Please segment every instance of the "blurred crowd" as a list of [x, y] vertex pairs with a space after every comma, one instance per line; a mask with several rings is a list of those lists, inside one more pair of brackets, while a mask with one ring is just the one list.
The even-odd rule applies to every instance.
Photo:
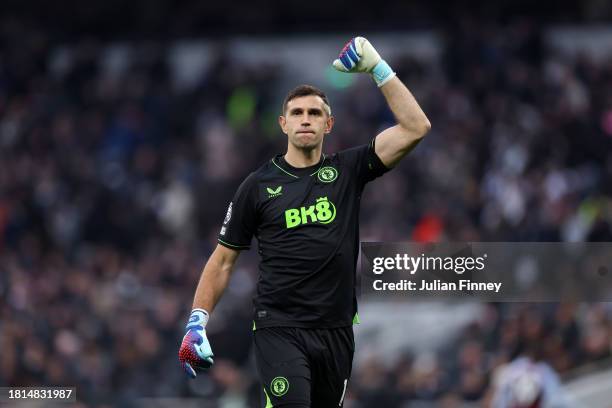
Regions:
[[[257, 281], [257, 257], [254, 250], [243, 254], [225, 295], [208, 327], [217, 363], [211, 374], [188, 383], [178, 365], [177, 351], [201, 268], [213, 248], [227, 204], [244, 176], [284, 148], [286, 140], [275, 124], [284, 91], [274, 87], [291, 75], [279, 65], [246, 66], [217, 50], [212, 64], [196, 85], [183, 90], [174, 86], [168, 65], [168, 45], [149, 41], [136, 48], [129, 67], [117, 75], [104, 68], [104, 45], [88, 40], [70, 46], [70, 57], [60, 61], [42, 33], [13, 24], [4, 24], [0, 34], [0, 385], [74, 385], [82, 399], [125, 407], [144, 397], [196, 397], [224, 407], [255, 406], [260, 393], [250, 356], [250, 296]], [[570, 59], [547, 46], [537, 26], [524, 19], [507, 25], [478, 25], [463, 21], [440, 32], [444, 46], [441, 62], [425, 63], [408, 56], [389, 62], [416, 97], [434, 125], [431, 134], [397, 168], [367, 187], [362, 202], [361, 240], [402, 241], [612, 241], [612, 61], [596, 62], [585, 55]], [[535, 340], [546, 345], [543, 357], [562, 375], [581, 365], [609, 357], [612, 340], [612, 309], [602, 304], [491, 305], [445, 349], [425, 354], [402, 356], [392, 368], [381, 365], [374, 359], [355, 369], [347, 397], [347, 407], [411, 406], [417, 400], [448, 404], [486, 399], [492, 372]], [[394, 120], [377, 88], [365, 79], [340, 92], [329, 92], [337, 125], [323, 147], [327, 153], [366, 142]]]
[[557, 304], [547, 303], [533, 304], [506, 303], [485, 305], [480, 314], [441, 350], [416, 354], [410, 351], [398, 356], [390, 366], [382, 362], [373, 355], [356, 372], [349, 398], [355, 402], [349, 407], [373, 407], [377, 404], [393, 407], [458, 407], [465, 403], [469, 406], [489, 406], [495, 392], [495, 380], [506, 365], [517, 358], [528, 355], [536, 361], [544, 362], [562, 376], [567, 374], [577, 367], [595, 367], [610, 358], [610, 330], [612, 326], [610, 304]]

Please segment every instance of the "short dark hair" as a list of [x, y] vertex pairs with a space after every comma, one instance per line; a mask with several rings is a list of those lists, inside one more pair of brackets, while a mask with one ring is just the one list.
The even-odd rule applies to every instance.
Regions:
[[287, 109], [287, 105], [289, 101], [298, 97], [313, 95], [321, 97], [321, 98], [327, 107], [327, 112], [331, 117], [331, 107], [328, 99], [325, 93], [321, 90], [311, 85], [302, 84], [298, 86], [289, 92], [286, 96], [283, 103], [282, 112], [284, 116]]

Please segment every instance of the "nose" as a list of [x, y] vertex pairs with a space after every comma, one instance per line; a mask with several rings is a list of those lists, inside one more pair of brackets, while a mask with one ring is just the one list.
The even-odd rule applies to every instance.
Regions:
[[302, 117], [301, 120], [301, 125], [304, 126], [308, 126], [310, 125], [310, 121], [309, 116], [307, 112], [305, 112]]

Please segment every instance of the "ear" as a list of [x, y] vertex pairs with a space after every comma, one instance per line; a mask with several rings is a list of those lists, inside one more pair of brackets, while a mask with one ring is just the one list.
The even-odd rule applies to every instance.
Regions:
[[329, 116], [326, 121], [325, 134], [329, 134], [331, 131], [333, 127], [334, 123], [335, 120], [333, 116]]
[[286, 129], [286, 119], [285, 117], [281, 115], [278, 119], [279, 126], [280, 126], [283, 132], [283, 133], [288, 134], [287, 130]]

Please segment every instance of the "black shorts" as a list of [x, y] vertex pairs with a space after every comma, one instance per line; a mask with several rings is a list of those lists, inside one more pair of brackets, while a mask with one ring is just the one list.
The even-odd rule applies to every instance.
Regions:
[[284, 327], [270, 327], [255, 330], [254, 335], [254, 348], [258, 374], [263, 387], [262, 398], [262, 407], [321, 408], [342, 407], [348, 381], [350, 377], [355, 346], [352, 327], [325, 329], [292, 328]]

